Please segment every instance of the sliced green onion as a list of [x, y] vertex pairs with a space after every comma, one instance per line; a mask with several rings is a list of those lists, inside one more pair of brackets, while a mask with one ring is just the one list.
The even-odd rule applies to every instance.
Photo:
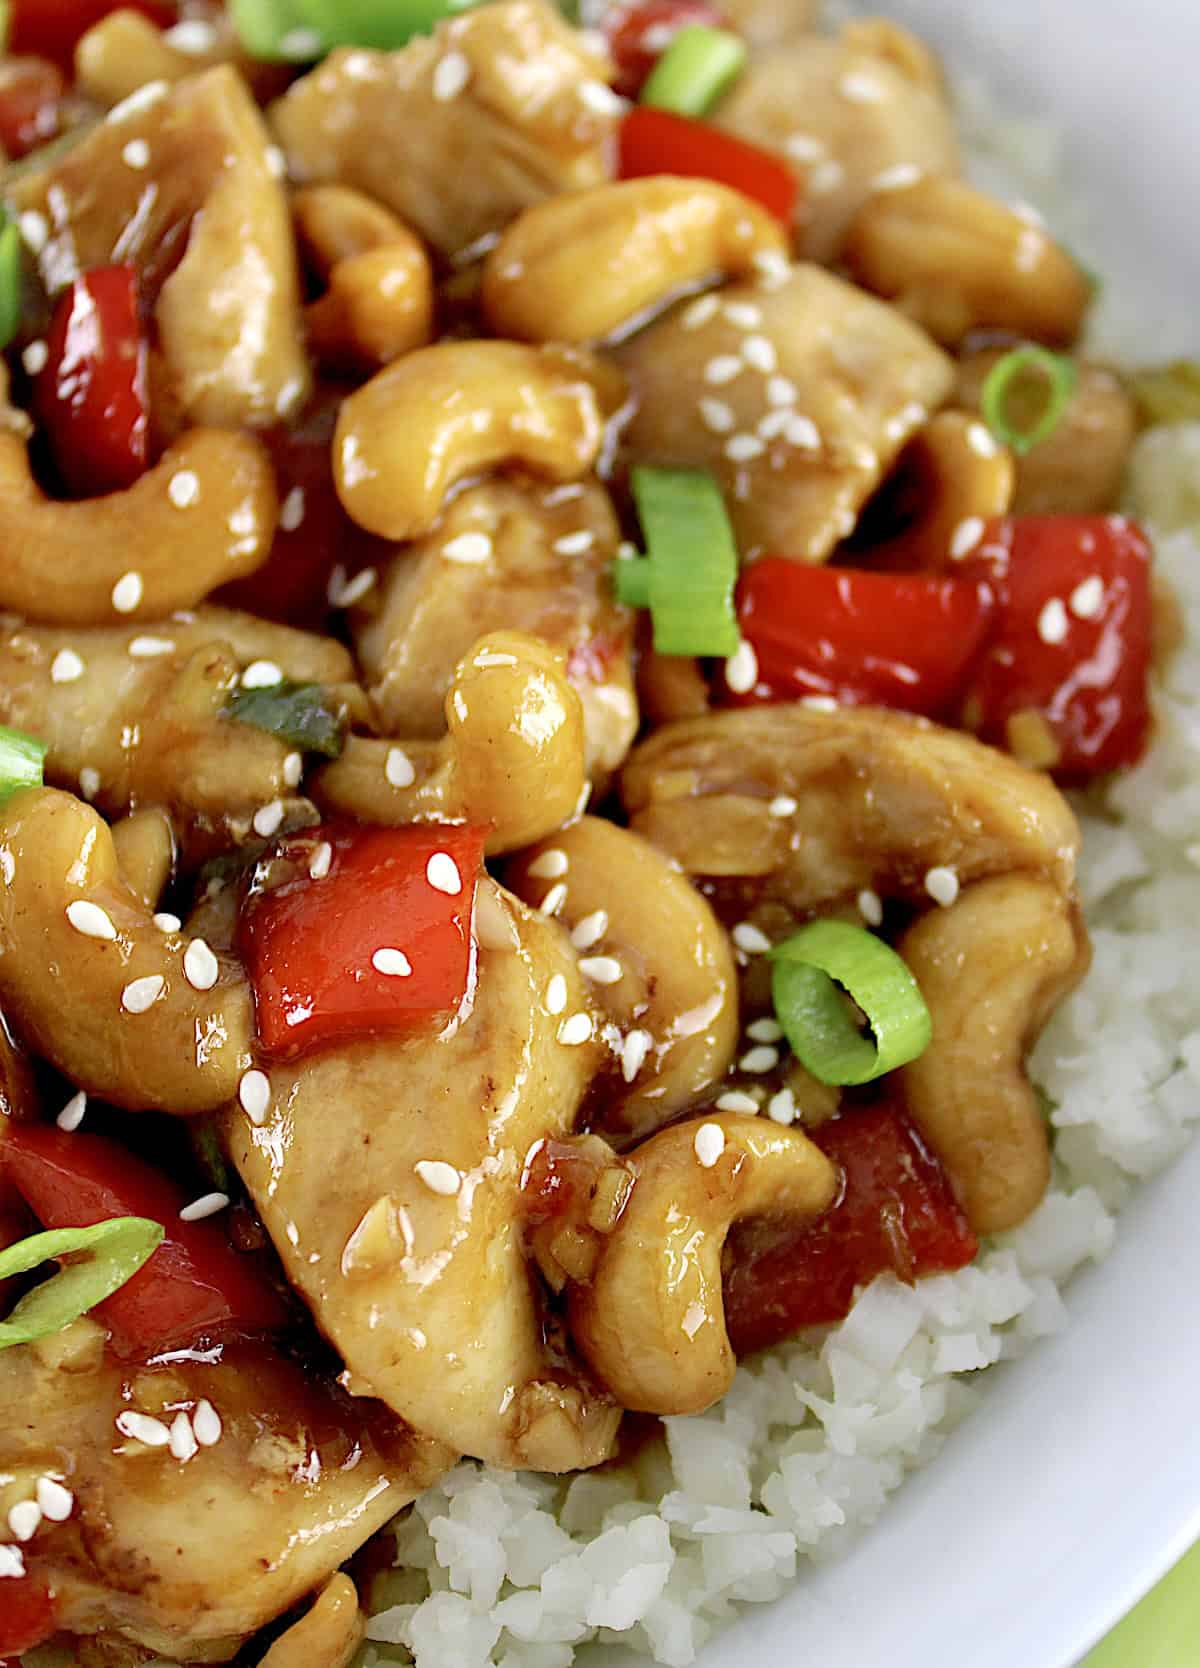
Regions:
[[690, 117], [702, 117], [729, 88], [742, 71], [747, 58], [747, 48], [743, 39], [732, 32], [696, 23], [680, 30], [657, 62], [641, 91], [640, 103]]
[[0, 1350], [60, 1332], [120, 1289], [141, 1269], [166, 1236], [160, 1224], [144, 1218], [122, 1217], [84, 1228], [59, 1229], [33, 1235], [0, 1252], [0, 1280], [31, 1271], [49, 1261], [78, 1256], [84, 1260], [64, 1262], [58, 1273], [25, 1295], [0, 1325]]
[[1137, 406], [1140, 419], [1145, 427], [1163, 426], [1200, 420], [1200, 364], [1194, 361], [1182, 360], [1136, 373], [1127, 378], [1127, 387]]
[[390, 50], [404, 46], [413, 36], [430, 34], [439, 22], [473, 8], [481, 0], [231, 0], [232, 19], [241, 41], [251, 55], [262, 59], [307, 62], [322, 57], [330, 48], [341, 45]]
[[[917, 1058], [928, 1045], [932, 1034], [930, 1015], [915, 979], [902, 959], [886, 943], [861, 927], [833, 920], [810, 923], [772, 950], [772, 997], [779, 1022], [796, 1057], [816, 1078], [829, 1085], [865, 1084]], [[866, 1036], [856, 1025], [842, 992], [848, 994], [864, 1016], [872, 1034]]]
[[324, 55], [330, 45], [322, 31], [313, 26], [307, 15], [309, 8], [299, 0], [230, 0], [230, 12], [235, 31], [247, 54], [254, 58], [267, 61], [302, 62], [314, 61]]
[[297, 750], [337, 758], [343, 749], [344, 741], [341, 721], [328, 703], [325, 690], [319, 684], [294, 682], [285, 679], [274, 685], [238, 690], [223, 708], [223, 716], [267, 731]]
[[23, 308], [23, 255], [20, 231], [15, 221], [3, 215], [0, 225], [0, 351], [12, 342], [20, 326]]
[[215, 1118], [193, 1118], [186, 1119], [186, 1130], [192, 1154], [198, 1168], [211, 1190], [231, 1195], [234, 1187], [233, 1175], [217, 1136]]
[[23, 732], [0, 726], [0, 807], [7, 803], [14, 793], [25, 788], [41, 786], [43, 782], [43, 764], [48, 749], [45, 743]]
[[1078, 371], [1075, 360], [1034, 345], [1027, 345], [1005, 354], [992, 368], [984, 382], [981, 394], [981, 410], [986, 424], [996, 439], [1022, 457], [1058, 429], [1077, 387]]
[[720, 488], [714, 478], [706, 472], [639, 467], [632, 471], [632, 488], [647, 547], [647, 557], [618, 560], [612, 567], [617, 598], [628, 606], [651, 609], [655, 650], [664, 655], [730, 656], [741, 641], [733, 602], [738, 570], [738, 554]]

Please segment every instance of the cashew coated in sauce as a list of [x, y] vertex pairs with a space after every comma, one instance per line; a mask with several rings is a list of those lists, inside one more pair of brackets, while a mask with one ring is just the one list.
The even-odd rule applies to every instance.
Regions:
[[269, 553], [277, 522], [277, 499], [273, 470], [264, 448], [250, 435], [198, 428], [184, 435], [151, 470], [125, 491], [80, 502], [49, 501], [34, 480], [25, 447], [17, 437], [0, 431], [0, 539], [6, 554], [0, 569], [0, 607], [32, 619], [57, 624], [94, 625], [131, 619], [155, 619], [202, 601], [211, 591], [260, 567]]
[[1013, 456], [995, 440], [980, 419], [955, 410], [937, 414], [919, 431], [902, 454], [896, 469], [902, 505], [913, 501], [920, 506], [915, 517], [892, 536], [865, 549], [864, 554], [871, 566], [920, 571], [944, 570], [974, 547], [969, 541], [963, 549], [958, 542], [974, 534], [976, 543], [983, 534], [983, 524], [1010, 511], [1017, 471]]
[[1049, 1179], [1050, 1163], [1046, 1122], [1025, 1072], [1024, 1059], [1056, 1006], [1082, 979], [1091, 957], [1078, 908], [1048, 880], [1023, 873], [987, 879], [965, 890], [950, 908], [932, 910], [901, 936], [897, 948], [919, 983], [933, 1019], [933, 1039], [924, 1053], [901, 1072], [904, 1094], [913, 1118], [951, 1176], [973, 1228], [982, 1235], [1017, 1226], [1039, 1204]]
[[507, 883], [529, 905], [550, 910], [568, 931], [578, 934], [582, 973], [594, 972], [594, 998], [622, 1030], [646, 1033], [645, 1058], [626, 1085], [618, 1077], [605, 1084], [603, 1131], [642, 1136], [694, 1102], [725, 1075], [737, 1045], [739, 1031], [738, 978], [727, 939], [709, 904], [675, 865], [640, 836], [604, 819], [585, 817], [518, 857], [506, 872]]
[[461, 478], [499, 465], [520, 461], [536, 473], [565, 482], [588, 472], [600, 451], [606, 419], [623, 400], [622, 378], [610, 367], [579, 351], [540, 349], [509, 342], [446, 342], [406, 355], [345, 399], [334, 438], [335, 481], [344, 509], [361, 527], [392, 540], [412, 539], [432, 529], [448, 492]]
[[153, 912], [173, 872], [176, 853], [174, 833], [169, 814], [156, 807], [132, 813], [112, 825], [112, 839], [121, 876], [129, 889]]
[[[194, 1113], [214, 1110], [232, 1098], [249, 1059], [255, 1031], [252, 994], [239, 966], [190, 949], [184, 936], [159, 931], [146, 904], [122, 880], [109, 826], [85, 804], [55, 789], [35, 789], [17, 794], [0, 817], [0, 931], [6, 950], [0, 958], [0, 1000], [32, 1047], [85, 1091], [128, 1109]], [[63, 1003], [68, 969], [76, 996], [68, 1011]]]
[[590, 1280], [569, 1285], [569, 1320], [576, 1343], [596, 1374], [627, 1409], [664, 1414], [700, 1413], [723, 1395], [732, 1383], [736, 1364], [725, 1326], [721, 1278], [721, 1251], [733, 1223], [752, 1216], [781, 1213], [800, 1220], [815, 1217], [833, 1201], [839, 1182], [834, 1166], [802, 1132], [755, 1118], [726, 1114], [707, 1120], [692, 1120], [661, 1131], [624, 1161], [635, 1180], [614, 1230], [602, 1238], [599, 1257]]
[[350, 736], [340, 759], [320, 770], [311, 788], [320, 805], [383, 824], [465, 819], [490, 826], [486, 849], [492, 854], [521, 848], [551, 832], [576, 815], [586, 796], [583, 714], [579, 696], [565, 676], [565, 656], [549, 644], [519, 632], [494, 632], [481, 639], [460, 663], [444, 704], [449, 734], [441, 741], [382, 741]]
[[365, 1625], [354, 1583], [346, 1574], [339, 1572], [330, 1578], [308, 1612], [272, 1645], [262, 1659], [259, 1668], [329, 1668], [347, 1668], [364, 1639]]
[[606, 337], [700, 280], [718, 275], [747, 276], [754, 271], [756, 255], [787, 255], [787, 238], [779, 221], [740, 193], [713, 182], [662, 176], [604, 184], [587, 191], [555, 197], [525, 210], [504, 233], [483, 264], [482, 301], [486, 317], [497, 335], [535, 342], [556, 341], [582, 343]]

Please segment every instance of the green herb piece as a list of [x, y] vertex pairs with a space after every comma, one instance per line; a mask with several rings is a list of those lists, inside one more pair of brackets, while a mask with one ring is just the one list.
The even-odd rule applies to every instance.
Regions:
[[0, 350], [6, 348], [14, 339], [20, 326], [23, 308], [23, 257], [21, 236], [17, 223], [0, 210]]
[[285, 679], [274, 685], [237, 690], [223, 708], [223, 716], [267, 731], [301, 752], [317, 753], [333, 759], [339, 756], [344, 744], [342, 722], [328, 703], [324, 687], [314, 683], [298, 683]]
[[0, 726], [0, 808], [19, 790], [43, 785], [43, 763], [48, 750], [47, 744], [23, 732]]
[[662, 655], [730, 656], [741, 641], [733, 599], [738, 572], [738, 554], [720, 488], [707, 472], [639, 467], [632, 471], [632, 487], [648, 552], [647, 557], [618, 560], [612, 567], [618, 599], [629, 606], [650, 608], [655, 648]]
[[89, 1227], [52, 1230], [28, 1237], [0, 1253], [0, 1280], [26, 1273], [51, 1260], [63, 1261], [57, 1273], [22, 1297], [4, 1321], [0, 1321], [0, 1350], [60, 1332], [122, 1288], [145, 1264], [166, 1236], [160, 1223], [137, 1217], [120, 1217]]

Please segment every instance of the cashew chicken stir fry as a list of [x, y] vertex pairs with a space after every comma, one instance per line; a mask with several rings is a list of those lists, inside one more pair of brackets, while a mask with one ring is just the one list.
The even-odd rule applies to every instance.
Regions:
[[347, 1665], [360, 1646], [372, 1563], [352, 1557], [458, 1457], [562, 1474], [619, 1456], [627, 1414], [693, 1414], [725, 1394], [740, 1355], [839, 1319], [871, 1278], [952, 1271], [1038, 1207], [1053, 1157], [1028, 1050], [1090, 960], [1074, 879], [1080, 832], [1063, 790], [1136, 763], [1150, 735], [1151, 552], [1139, 528], [1112, 512], [1136, 419], [1118, 376], [1076, 356], [1092, 283], [1040, 221], [963, 183], [950, 92], [928, 47], [880, 18], [828, 32], [809, 0], [635, 0], [579, 31], [547, 0], [279, 6], [14, 2], [0, 84], [4, 216], [0, 248], [0, 1660], [54, 1640], [80, 1661]]

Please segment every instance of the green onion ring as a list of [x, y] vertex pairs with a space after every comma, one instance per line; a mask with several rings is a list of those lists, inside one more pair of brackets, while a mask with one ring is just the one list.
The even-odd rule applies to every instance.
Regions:
[[[1024, 456], [1053, 433], [1062, 421], [1077, 386], [1078, 370], [1075, 361], [1068, 356], [1056, 354], [1036, 345], [1029, 344], [1005, 354], [993, 367], [984, 381], [981, 396], [981, 411], [987, 426], [996, 439], [1020, 456]], [[1017, 383], [1031, 371], [1047, 381], [1048, 389], [1045, 409], [1032, 428], [1022, 430], [1014, 426], [1005, 409]]]
[[643, 558], [618, 559], [612, 566], [613, 581], [618, 599], [628, 606], [650, 608], [655, 651], [664, 655], [730, 656], [741, 642], [733, 597], [738, 573], [738, 553], [720, 487], [713, 476], [703, 471], [636, 467], [631, 482], [648, 554]]
[[64, 1263], [57, 1273], [22, 1297], [0, 1326], [0, 1350], [27, 1343], [63, 1330], [124, 1286], [144, 1265], [166, 1237], [161, 1224], [139, 1217], [120, 1217], [85, 1228], [67, 1228], [43, 1232], [23, 1239], [0, 1253], [0, 1280], [28, 1272], [48, 1261], [84, 1254], [85, 1260]]

